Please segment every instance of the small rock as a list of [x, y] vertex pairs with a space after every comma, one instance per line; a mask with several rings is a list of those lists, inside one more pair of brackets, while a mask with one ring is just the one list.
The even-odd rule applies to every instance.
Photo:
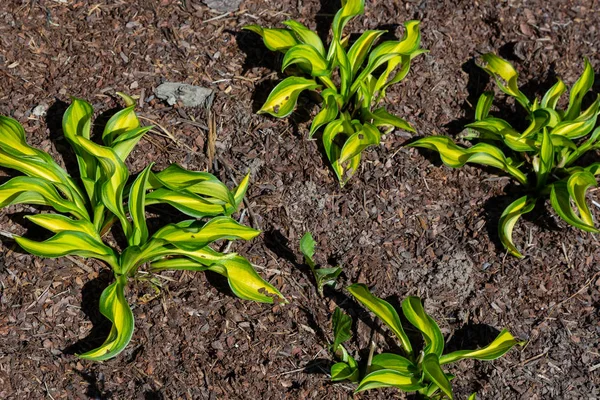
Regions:
[[237, 11], [242, 1], [243, 0], [203, 0], [204, 4], [210, 8], [223, 13]]
[[133, 90], [133, 89], [137, 89], [139, 86], [139, 85], [138, 81], [135, 81], [130, 84], [129, 88]]
[[41, 104], [33, 108], [32, 112], [32, 116], [33, 115], [37, 117], [41, 117], [45, 116], [47, 112], [48, 106], [44, 104]]
[[210, 89], [191, 85], [182, 83], [177, 83], [167, 82], [158, 86], [155, 91], [156, 97], [167, 102], [170, 105], [174, 105], [180, 100], [183, 106], [190, 107], [204, 106], [209, 109], [212, 104], [214, 97], [214, 92]]

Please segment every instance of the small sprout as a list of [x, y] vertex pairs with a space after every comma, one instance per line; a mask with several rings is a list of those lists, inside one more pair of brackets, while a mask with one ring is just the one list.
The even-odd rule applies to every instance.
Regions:
[[[53, 258], [70, 255], [99, 259], [112, 268], [115, 281], [104, 290], [100, 299], [100, 312], [112, 322], [112, 330], [103, 345], [79, 356], [86, 359], [101, 361], [116, 357], [128, 344], [134, 331], [134, 316], [125, 296], [129, 278], [137, 276], [139, 267], [147, 263], [153, 271], [173, 270], [214, 271], [226, 277], [234, 294], [243, 299], [269, 303], [283, 298], [277, 289], [261, 278], [246, 259], [236, 254], [226, 254], [215, 251], [208, 245], [219, 240], [251, 240], [261, 232], [240, 224], [230, 217], [239, 208], [248, 187], [249, 176], [245, 177], [237, 188], [232, 190], [210, 173], [190, 171], [174, 164], [159, 172], [152, 171], [152, 165], [147, 166], [130, 184], [125, 160], [141, 138], [152, 126], [141, 127], [134, 111], [135, 101], [130, 97], [120, 93], [128, 107], [114, 115], [107, 123], [102, 136], [103, 146], [89, 139], [93, 111], [91, 104], [75, 98], [63, 117], [63, 131], [77, 158], [82, 186], [51, 158], [49, 154], [28, 144], [22, 126], [14, 119], [0, 116], [0, 166], [22, 172], [26, 176], [16, 176], [0, 186], [0, 208], [15, 204], [41, 205], [53, 208], [57, 213], [27, 215], [28, 220], [56, 234], [42, 243], [19, 236], [14, 236], [16, 242], [26, 251], [36, 256]], [[193, 219], [167, 224], [151, 234], [146, 223], [146, 206], [166, 203]], [[118, 222], [127, 241], [127, 247], [120, 251], [103, 242], [103, 236]]]
[[250, 25], [243, 27], [261, 36], [266, 48], [284, 53], [283, 70], [295, 64], [293, 75], [283, 80], [273, 89], [259, 113], [267, 113], [279, 118], [286, 117], [294, 111], [299, 94], [305, 90], [318, 90], [322, 100], [321, 109], [312, 122], [309, 134], [311, 138], [320, 128], [324, 128], [322, 138], [327, 156], [342, 187], [358, 169], [362, 151], [371, 146], [379, 145], [381, 140], [379, 129], [389, 132], [395, 128], [413, 132], [412, 126], [406, 121], [387, 112], [381, 104], [390, 86], [403, 80], [409, 72], [411, 60], [426, 51], [420, 48], [419, 20], [405, 22], [405, 35], [401, 41], [384, 41], [373, 47], [385, 32], [381, 30], [367, 30], [350, 46], [349, 35], [343, 36], [344, 26], [354, 17], [364, 13], [364, 0], [348, 0], [342, 2], [342, 7], [335, 15], [332, 26], [332, 40], [327, 49], [318, 35], [299, 22], [292, 20], [284, 22], [286, 29], [273, 29]]
[[304, 256], [304, 261], [310, 268], [314, 276], [318, 291], [321, 296], [323, 296], [323, 287], [326, 285], [333, 286], [342, 271], [341, 267], [325, 268], [318, 268], [313, 259], [315, 252], [315, 242], [310, 232], [307, 232], [302, 238], [300, 242], [300, 250]]
[[475, 121], [467, 126], [463, 139], [478, 141], [475, 145], [468, 147], [459, 146], [447, 136], [432, 136], [417, 140], [409, 145], [437, 151], [445, 165], [454, 168], [462, 167], [467, 162], [498, 168], [515, 179], [523, 186], [524, 195], [511, 203], [504, 211], [499, 221], [499, 236], [504, 247], [513, 255], [520, 258], [524, 257], [512, 240], [513, 228], [521, 216], [532, 211], [537, 204], [542, 204], [549, 197], [552, 206], [558, 216], [569, 224], [584, 231], [596, 233], [600, 231], [594, 226], [593, 218], [585, 199], [588, 189], [597, 186], [595, 175], [600, 174], [600, 162], [584, 165], [575, 165], [585, 153], [600, 149], [600, 127], [595, 128], [600, 109], [600, 95], [596, 96], [595, 100], [586, 110], [582, 111], [582, 99], [592, 87], [594, 80], [594, 71], [586, 58], [583, 73], [571, 88], [569, 104], [567, 110], [556, 110], [557, 103], [568, 87], [560, 80], [540, 99], [530, 100], [517, 88], [518, 73], [509, 62], [489, 52], [483, 56], [482, 68], [494, 78], [499, 88], [518, 102], [528, 114], [528, 127], [520, 133], [506, 121], [489, 115], [494, 93], [484, 92], [478, 101], [475, 112]]
[[[359, 385], [355, 392], [384, 387], [394, 387], [406, 392], [415, 392], [427, 399], [454, 398], [450, 381], [455, 377], [444, 371], [443, 366], [463, 359], [494, 360], [502, 356], [513, 347], [525, 343], [514, 338], [507, 330], [503, 330], [488, 346], [475, 350], [461, 350], [444, 354], [444, 338], [437, 323], [424, 311], [421, 299], [413, 296], [407, 297], [402, 303], [402, 311], [407, 321], [423, 336], [424, 348], [416, 354], [412, 343], [405, 332], [398, 314], [394, 307], [386, 301], [375, 296], [362, 284], [353, 284], [347, 290], [364, 306], [376, 315], [394, 334], [403, 354], [381, 353], [369, 358], [370, 363], [362, 368], [344, 347], [343, 343], [350, 339], [352, 320], [338, 308], [333, 315], [334, 342], [330, 349], [337, 363], [331, 367], [331, 377], [333, 381], [348, 380]], [[475, 400], [475, 392], [468, 399]]]

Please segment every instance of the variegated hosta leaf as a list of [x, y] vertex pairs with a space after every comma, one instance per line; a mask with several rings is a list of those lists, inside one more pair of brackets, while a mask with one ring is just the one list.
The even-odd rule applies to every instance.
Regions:
[[303, 90], [314, 90], [320, 86], [318, 83], [311, 79], [291, 76], [285, 79], [276, 86], [269, 95], [265, 103], [259, 111], [258, 113], [267, 113], [280, 118], [284, 117], [292, 113], [296, 104], [298, 97]]
[[331, 376], [331, 381], [334, 382], [348, 380], [353, 383], [357, 383], [359, 379], [360, 375], [360, 371], [358, 367], [358, 364], [352, 356], [348, 356], [348, 362], [339, 362], [332, 365], [330, 374]]
[[86, 210], [75, 203], [66, 199], [61, 196], [53, 185], [44, 179], [26, 176], [16, 176], [0, 186], [0, 208], [15, 204], [24, 204], [49, 206], [60, 212], [69, 213], [78, 218], [83, 219], [88, 219], [89, 217]]
[[105, 342], [98, 348], [82, 354], [78, 355], [81, 358], [96, 361], [102, 361], [107, 360], [116, 356], [123, 351], [130, 341], [134, 330], [134, 319], [133, 314], [125, 297], [124, 292], [128, 279], [124, 276], [119, 276], [115, 282], [107, 287], [102, 293], [99, 304], [101, 313], [112, 322], [112, 328]]
[[512, 96], [528, 111], [530, 110], [531, 104], [525, 95], [518, 89], [518, 73], [510, 63], [498, 56], [492, 53], [487, 53], [482, 56], [482, 59], [485, 65], [481, 66], [488, 74], [494, 78], [499, 88], [504, 92]]
[[371, 389], [386, 387], [394, 387], [407, 392], [420, 390], [424, 387], [419, 378], [415, 376], [407, 376], [395, 370], [389, 369], [382, 369], [370, 373], [361, 380], [355, 392], [355, 393]]
[[527, 129], [521, 134], [521, 138], [528, 138], [534, 136], [540, 132], [544, 127], [548, 126], [551, 120], [551, 116], [549, 112], [542, 109], [537, 109], [532, 114], [532, 119], [531, 123]]
[[327, 124], [324, 131], [322, 139], [325, 150], [332, 167], [339, 181], [343, 182], [345, 178], [343, 168], [338, 161], [343, 143], [343, 141], [340, 143], [338, 136], [345, 137], [354, 132], [354, 131], [349, 122], [343, 119], [337, 119]]
[[[193, 220], [185, 221], [175, 224], [170, 224], [162, 228], [153, 235], [152, 239], [162, 244], [168, 244], [184, 250], [191, 251], [198, 250], [215, 241], [224, 239], [231, 240], [241, 239], [246, 240], [250, 240], [259, 235], [260, 231], [254, 229], [240, 224], [236, 221], [229, 217], [221, 216], [223, 217], [216, 217], [205, 223]], [[150, 254], [156, 254], [153, 249], [154, 245], [150, 246]]]
[[32, 254], [40, 257], [55, 258], [71, 254], [87, 258], [90, 257], [102, 260], [106, 262], [115, 270], [119, 269], [116, 255], [113, 250], [98, 240], [97, 235], [93, 236], [81, 231], [68, 230], [60, 232], [54, 236], [42, 242], [38, 242], [22, 237], [15, 236], [15, 240], [23, 249]]
[[580, 114], [582, 101], [587, 92], [592, 88], [594, 81], [594, 71], [588, 59], [586, 57], [585, 62], [584, 71], [580, 77], [571, 88], [570, 92], [569, 105], [564, 117], [564, 120], [568, 121], [576, 119]]
[[386, 32], [381, 30], [366, 30], [353, 44], [348, 52], [348, 58], [351, 68], [351, 73], [352, 79], [355, 77], [370, 51], [373, 44], [380, 36]]
[[[399, 82], [404, 79], [410, 70], [411, 60], [417, 56], [428, 52], [427, 50], [421, 49], [417, 49], [409, 54], [403, 54], [389, 60], [386, 69], [379, 77], [374, 90], [379, 91], [377, 99], [378, 103], [386, 94], [386, 89], [390, 86]], [[397, 68], [399, 64], [401, 66], [393, 76], [391, 75]], [[392, 76], [391, 79], [388, 77]]]
[[133, 149], [144, 135], [147, 132], [153, 128], [153, 126], [144, 126], [127, 131], [121, 134], [115, 138], [112, 144], [112, 147], [114, 151], [121, 160], [125, 161]]
[[81, 232], [91, 237], [97, 241], [95, 242], [103, 243], [93, 224], [89, 221], [84, 219], [75, 220], [63, 215], [55, 214], [37, 214], [35, 215], [29, 215], [24, 218], [26, 218], [37, 225], [42, 227], [54, 233], [58, 233], [68, 231]]
[[500, 149], [487, 143], [479, 143], [472, 147], [468, 148], [463, 148], [456, 145], [450, 138], [442, 136], [432, 136], [420, 139], [408, 145], [411, 147], [420, 147], [437, 151], [445, 165], [454, 168], [462, 167], [466, 162], [491, 166], [502, 170], [510, 174], [523, 184], [527, 184], [527, 177], [517, 168], [510, 164], [508, 160]]
[[418, 372], [418, 368], [413, 362], [406, 358], [396, 354], [388, 353], [383, 353], [374, 356], [371, 364], [370, 371], [374, 371], [382, 369], [386, 369], [393, 370], [405, 376], [415, 376]]
[[542, 99], [541, 103], [541, 107], [545, 108], [556, 109], [556, 106], [561, 96], [566, 90], [566, 86], [562, 80], [558, 79], [557, 83], [550, 88], [546, 93]]
[[99, 184], [99, 192], [102, 204], [115, 215], [120, 221], [124, 232], [127, 237], [131, 237], [131, 225], [126, 216], [123, 205], [123, 190], [129, 176], [128, 169], [112, 148], [99, 145], [83, 137], [76, 137], [74, 140], [81, 149], [96, 159], [101, 167], [102, 171], [102, 178], [97, 181]]
[[600, 110], [600, 96], [599, 94], [593, 104], [583, 113], [573, 120], [566, 120], [556, 125], [552, 131], [552, 135], [561, 135], [571, 139], [577, 139], [587, 135], [594, 129]]
[[439, 387], [440, 389], [448, 398], [453, 399], [453, 394], [452, 387], [448, 378], [441, 368], [440, 364], [440, 360], [437, 354], [433, 353], [430, 353], [425, 355], [422, 362], [422, 366], [425, 377]]
[[381, 135], [378, 129], [373, 125], [369, 123], [365, 123], [360, 130], [357, 131], [346, 140], [340, 152], [338, 162], [342, 164], [359, 154], [365, 149], [370, 146], [377, 145], [380, 143]]
[[450, 363], [467, 358], [487, 361], [494, 360], [502, 356], [506, 353], [513, 347], [518, 344], [523, 346], [524, 342], [516, 339], [513, 336], [508, 330], [504, 329], [500, 333], [494, 340], [492, 343], [485, 347], [477, 350], [460, 350], [442, 356], [439, 361], [441, 365]]
[[279, 51], [284, 53], [289, 49], [299, 43], [298, 42], [292, 31], [287, 29], [267, 28], [263, 28], [257, 25], [246, 25], [242, 29], [251, 31], [260, 35], [263, 39], [265, 46], [272, 51]]
[[412, 296], [408, 296], [402, 303], [402, 309], [404, 314], [408, 321], [420, 331], [424, 337], [425, 343], [424, 353], [427, 354], [433, 353], [439, 357], [443, 353], [444, 345], [444, 339], [440, 329], [435, 321], [425, 312], [420, 298]]
[[106, 146], [112, 146], [115, 139], [122, 134], [135, 129], [139, 127], [139, 121], [134, 110], [135, 106], [129, 106], [113, 115], [109, 120], [106, 125], [102, 135], [102, 139]]
[[554, 148], [551, 137], [547, 129], [543, 129], [543, 131], [539, 156], [539, 163], [537, 171], [536, 170], [537, 176], [537, 188], [540, 189], [544, 187], [546, 183], [548, 177], [551, 172], [555, 166], [555, 153]]
[[153, 164], [150, 164], [140, 173], [133, 183], [130, 189], [128, 203], [129, 213], [132, 220], [132, 228], [130, 238], [128, 238], [130, 245], [138, 246], [146, 242], [149, 234], [146, 222], [145, 209], [145, 202], [148, 180]]
[[486, 91], [479, 97], [475, 112], [475, 121], [481, 121], [487, 118], [490, 109], [494, 98], [494, 92]]
[[298, 44], [287, 51], [284, 57], [282, 67], [282, 72], [291, 65], [295, 64], [299, 64], [308, 70], [311, 76], [325, 76], [330, 74], [329, 64], [325, 58], [313, 46], [305, 44]]
[[404, 350], [408, 356], [412, 356], [412, 346], [403, 328], [398, 314], [391, 304], [384, 300], [372, 295], [366, 285], [362, 284], [354, 284], [346, 288], [360, 303], [371, 311], [385, 323], [394, 333], [398, 338]]
[[520, 217], [524, 214], [531, 212], [535, 206], [536, 200], [533, 198], [527, 196], [523, 196], [512, 203], [505, 209], [499, 220], [498, 231], [499, 237], [503, 245], [510, 253], [519, 258], [523, 258], [523, 256], [515, 246], [512, 237], [512, 233], [515, 225]]
[[291, 29], [298, 40], [301, 43], [312, 46], [322, 57], [325, 57], [325, 49], [323, 44], [321, 40], [318, 35], [309, 29], [304, 25], [294, 20], [289, 20], [283, 23]]
[[345, 103], [349, 97], [349, 91], [353, 82], [352, 67], [351, 63], [345, 49], [340, 45], [336, 46], [335, 59], [335, 64], [339, 66], [340, 86], [340, 93], [343, 99]]
[[[551, 189], [550, 198], [552, 207], [563, 220], [573, 226], [588, 232], [596, 233], [600, 231], [593, 226], [593, 219], [585, 200], [585, 194], [588, 188], [597, 186], [595, 178], [593, 174], [585, 170], [574, 173], [564, 180], [558, 181], [552, 184]], [[575, 213], [571, 205], [571, 199], [573, 199], [579, 211], [579, 216]]]
[[95, 190], [97, 173], [97, 162], [94, 156], [82, 148], [78, 138], [90, 139], [90, 132], [91, 120], [93, 113], [93, 109], [91, 105], [83, 100], [74, 98], [71, 104], [68, 108], [63, 116], [62, 125], [64, 134], [76, 153], [81, 179], [92, 205], [95, 206], [96, 200]]
[[220, 274], [227, 278], [230, 288], [235, 295], [243, 299], [266, 303], [273, 303], [275, 296], [284, 302], [285, 299], [275, 287], [261, 278], [248, 261], [243, 257], [236, 255], [235, 256], [223, 258], [215, 261], [206, 259], [203, 263], [196, 260], [183, 258], [167, 259], [154, 262], [152, 265], [154, 269], [167, 270], [165, 269], [200, 271], [210, 270]]
[[339, 41], [342, 36], [342, 32], [346, 24], [355, 16], [360, 15], [364, 13], [364, 0], [342, 0], [342, 6], [340, 10], [338, 10], [334, 17], [332, 25], [333, 39], [335, 41]]
[[325, 89], [322, 94], [323, 99], [322, 108], [320, 112], [314, 118], [310, 128], [309, 137], [312, 137], [317, 130], [322, 126], [334, 120], [338, 116], [339, 112], [338, 100], [340, 96], [330, 89]]
[[390, 129], [394, 127], [400, 129], [410, 132], [415, 132], [415, 129], [405, 120], [389, 113], [386, 109], [382, 107], [377, 109], [372, 112], [365, 110], [364, 111], [366, 118], [372, 120], [373, 125], [377, 127], [381, 127]]

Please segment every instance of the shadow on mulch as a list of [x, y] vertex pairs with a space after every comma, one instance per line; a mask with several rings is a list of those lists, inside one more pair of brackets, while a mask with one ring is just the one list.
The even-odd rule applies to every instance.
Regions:
[[113, 280], [113, 276], [111, 272], [107, 270], [101, 270], [97, 278], [86, 283], [82, 289], [82, 296], [81, 309], [87, 318], [92, 322], [93, 326], [90, 332], [86, 338], [80, 340], [64, 349], [63, 353], [68, 355], [81, 354], [101, 346], [108, 336], [112, 326], [111, 322], [105, 317], [101, 313], [99, 309], [99, 303], [102, 292]]
[[85, 394], [88, 398], [98, 400], [105, 400], [112, 398], [113, 394], [110, 390], [104, 390], [104, 382], [103, 375], [95, 372], [89, 372], [79, 371], [73, 368], [73, 371], [82, 377], [86, 382], [88, 386]]

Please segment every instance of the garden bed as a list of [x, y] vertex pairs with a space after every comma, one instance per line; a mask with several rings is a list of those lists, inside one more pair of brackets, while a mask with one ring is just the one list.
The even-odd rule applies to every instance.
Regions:
[[[267, 51], [259, 37], [240, 28], [251, 23], [274, 27], [291, 17], [325, 33], [338, 6], [335, 1], [243, 1], [239, 12], [224, 15], [194, 1], [116, 2], [9, 1], [0, 3], [0, 114], [12, 116], [24, 125], [31, 143], [72, 164], [73, 157], [59, 127], [70, 96], [88, 99], [101, 119], [120, 104], [114, 97], [116, 90], [142, 96], [140, 115], [161, 126], [142, 140], [130, 158], [130, 170], [137, 172], [152, 161], [161, 169], [174, 161], [188, 168], [212, 172], [231, 187], [248, 171], [252, 172], [245, 221], [264, 232], [252, 242], [235, 242], [231, 248], [261, 267], [259, 272], [282, 291], [291, 304], [269, 306], [237, 300], [218, 276], [187, 272], [170, 273], [160, 296], [141, 281], [129, 292], [137, 327], [129, 347], [115, 359], [101, 364], [80, 360], [73, 355], [102, 343], [111, 325], [98, 313], [98, 296], [110, 281], [110, 274], [99, 262], [75, 258], [39, 259], [22, 252], [12, 240], [2, 237], [0, 260], [0, 398], [67, 398], [334, 399], [351, 397], [353, 386], [329, 382], [331, 314], [337, 305], [356, 317], [355, 335], [348, 347], [353, 350], [368, 348], [374, 319], [340, 289], [354, 282], [366, 283], [379, 297], [397, 299], [413, 294], [424, 298], [426, 309], [440, 324], [450, 350], [487, 344], [503, 326], [529, 343], [492, 362], [463, 361], [453, 366], [457, 399], [476, 391], [484, 399], [572, 399], [600, 397], [599, 238], [566, 225], [551, 212], [528, 215], [515, 231], [515, 239], [527, 256], [522, 261], [506, 254], [496, 235], [498, 216], [513, 199], [514, 188], [494, 171], [470, 166], [456, 171], [441, 165], [438, 155], [401, 147], [414, 136], [398, 130], [387, 135], [382, 146], [367, 151], [359, 173], [341, 190], [316, 142], [306, 140], [310, 119], [318, 110], [310, 97], [301, 97], [297, 114], [282, 120], [255, 114], [280, 76], [281, 57]], [[414, 60], [408, 78], [388, 91], [388, 110], [410, 121], [420, 136], [435, 134], [457, 135], [473, 117], [473, 107], [480, 93], [494, 86], [474, 62], [477, 55], [494, 50], [517, 66], [526, 95], [541, 97], [558, 76], [571, 85], [581, 72], [585, 55], [600, 72], [600, 4], [594, 1], [568, 2], [539, 0], [530, 2], [424, 2], [367, 1], [365, 16], [352, 20], [347, 33], [384, 27], [392, 38], [402, 36], [402, 21], [421, 19], [422, 46], [431, 52]], [[327, 290], [321, 299], [298, 250], [299, 239], [310, 230], [317, 242], [317, 261], [344, 267], [339, 290]], [[216, 95], [211, 110], [168, 106], [154, 97], [154, 89], [164, 81], [189, 83], [214, 89]], [[0, 231], [40, 236], [24, 219], [22, 206], [0, 211]], [[378, 390], [356, 395], [366, 399], [404, 398], [395, 390]], [[213, 118], [216, 126], [215, 157], [210, 157], [209, 125]], [[376, 326], [376, 342], [383, 346], [386, 328]], [[506, 114], [515, 108], [511, 101], [498, 103]], [[600, 92], [598, 73], [593, 91]]]

